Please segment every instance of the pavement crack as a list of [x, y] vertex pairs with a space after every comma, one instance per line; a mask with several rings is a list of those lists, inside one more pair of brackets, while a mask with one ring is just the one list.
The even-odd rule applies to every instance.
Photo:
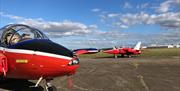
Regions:
[[148, 86], [147, 85], [144, 80], [144, 77], [142, 75], [138, 75], [138, 79], [139, 78], [142, 85], [145, 89], [146, 91], [150, 91]]
[[88, 91], [88, 89], [75, 85], [73, 85], [73, 87], [81, 90]]
[[90, 70], [89, 69], [89, 73], [90, 73], [94, 72], [97, 68], [96, 67]]

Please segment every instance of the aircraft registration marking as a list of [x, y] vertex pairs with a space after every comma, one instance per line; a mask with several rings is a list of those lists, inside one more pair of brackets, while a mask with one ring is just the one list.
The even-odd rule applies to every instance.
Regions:
[[17, 58], [16, 63], [28, 63], [28, 60], [26, 59], [18, 59]]

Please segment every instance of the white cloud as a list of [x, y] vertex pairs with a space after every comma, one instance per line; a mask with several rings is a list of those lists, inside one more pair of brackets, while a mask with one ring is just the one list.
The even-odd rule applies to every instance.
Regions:
[[168, 28], [173, 30], [177, 30], [180, 31], [180, 11], [179, 13], [175, 13], [171, 12], [172, 13], [166, 13], [158, 15], [155, 17], [154, 18], [155, 23], [161, 25], [163, 27]]
[[97, 25], [93, 24], [94, 25], [90, 25], [89, 28], [92, 29], [97, 29], [99, 27]]
[[90, 11], [94, 12], [100, 12], [101, 10], [97, 8], [95, 8]]
[[115, 13], [111, 13], [107, 15], [110, 19], [111, 18], [119, 16], [120, 14]]
[[7, 14], [2, 13], [4, 12], [0, 12], [0, 16], [12, 19], [17, 20], [21, 20], [25, 18], [22, 17], [13, 15]]
[[145, 8], [149, 6], [149, 3], [145, 3], [141, 5], [141, 8]]
[[137, 5], [136, 8], [139, 9], [144, 9], [148, 7], [149, 6], [151, 5], [148, 3], [142, 3], [144, 4]]
[[[156, 24], [161, 26], [161, 27], [170, 29], [175, 30], [180, 30], [180, 12], [169, 12], [161, 14], [150, 14], [143, 12], [139, 12], [141, 13], [130, 14], [132, 13], [122, 14], [115, 14], [119, 16], [109, 16], [109, 14], [106, 16], [102, 17], [102, 19], [108, 23], [119, 26], [123, 26], [126, 25], [126, 27], [139, 24]], [[112, 13], [111, 15], [113, 15]]]
[[120, 25], [121, 28], [130, 28], [126, 25]]
[[129, 2], [125, 2], [123, 8], [132, 8], [132, 6]]
[[19, 22], [19, 23], [28, 25], [36, 27], [36, 28], [44, 30], [44, 31], [49, 33], [49, 35], [54, 37], [58, 36], [56, 37], [65, 36], [74, 35], [87, 34], [92, 32], [91, 28], [92, 30], [93, 29], [92, 27], [96, 26], [94, 25], [92, 25], [88, 26], [84, 24], [77, 22], [68, 21], [58, 22], [40, 21], [31, 19], [27, 19], [27, 20]]
[[[123, 30], [124, 28], [128, 28], [135, 25], [145, 24], [146, 25], [155, 25], [160, 26], [162, 30], [167, 30], [165, 31], [160, 31], [160, 33], [150, 34], [132, 34], [128, 33], [127, 36], [124, 36], [120, 38], [115, 35], [113, 35], [114, 33], [121, 35], [122, 33], [118, 32], [120, 33], [114, 32], [115, 33], [106, 32], [108, 34], [104, 34], [112, 37], [112, 41], [114, 38], [115, 42], [118, 38], [122, 41], [126, 40], [127, 41], [135, 41], [139, 40], [142, 41], [147, 44], [152, 43], [169, 44], [167, 43], [174, 44], [179, 44], [180, 42], [180, 11], [179, 13], [180, 7], [180, 0], [167, 0], [160, 4], [160, 6], [153, 12], [143, 11], [135, 13], [124, 13], [126, 14], [120, 13], [113, 13], [113, 12], [100, 15], [100, 20], [101, 20], [106, 24], [108, 24], [114, 27], [116, 27], [116, 30]], [[152, 6], [148, 3], [145, 3], [141, 5], [138, 5], [137, 9], [143, 9], [149, 7], [149, 10], [152, 10], [153, 4], [151, 4]], [[129, 2], [125, 5], [128, 6]], [[157, 14], [157, 12], [154, 12], [158, 10], [159, 10]], [[132, 8], [132, 5], [131, 6]], [[128, 40], [129, 39], [131, 40]]]
[[180, 8], [180, 0], [169, 0], [162, 2], [159, 7], [158, 7], [156, 11], [160, 13], [164, 13], [170, 11], [171, 8], [174, 7]]
[[95, 25], [89, 25], [89, 26], [82, 23], [69, 21], [67, 20], [60, 22], [45, 21], [41, 18], [34, 19], [28, 18], [17, 16], [12, 15], [8, 14], [4, 14], [3, 12], [0, 12], [0, 16], [8, 18], [14, 20], [14, 23], [24, 24], [35, 27], [44, 31], [45, 32], [47, 32], [49, 36], [56, 37], [66, 36], [75, 35], [79, 35], [91, 33], [93, 30], [97, 28], [97, 26]]
[[174, 2], [171, 0], [172, 1], [168, 1], [170, 0], [166, 1], [160, 4], [160, 6], [157, 11], [160, 12], [165, 12], [169, 11], [170, 3]]

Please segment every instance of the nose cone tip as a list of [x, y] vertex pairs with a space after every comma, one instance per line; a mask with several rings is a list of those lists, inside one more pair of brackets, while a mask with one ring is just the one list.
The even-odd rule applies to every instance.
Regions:
[[77, 69], [78, 69], [79, 65], [78, 63], [78, 65], [70, 66], [69, 65], [69, 70], [67, 74], [70, 75], [71, 75], [75, 74]]

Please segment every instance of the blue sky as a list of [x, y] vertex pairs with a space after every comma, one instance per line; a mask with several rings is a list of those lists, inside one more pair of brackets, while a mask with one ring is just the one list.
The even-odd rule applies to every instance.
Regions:
[[142, 41], [144, 45], [155, 44], [180, 44], [180, 0], [0, 0], [0, 28], [10, 23], [20, 23], [29, 25], [37, 28], [47, 33], [52, 40], [70, 48], [74, 48], [95, 47], [100, 48], [104, 47], [121, 46], [132, 45], [139, 41]]

